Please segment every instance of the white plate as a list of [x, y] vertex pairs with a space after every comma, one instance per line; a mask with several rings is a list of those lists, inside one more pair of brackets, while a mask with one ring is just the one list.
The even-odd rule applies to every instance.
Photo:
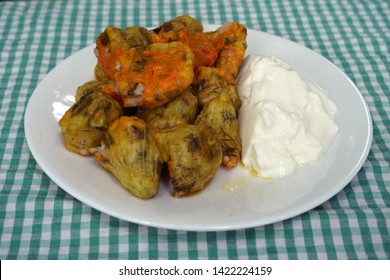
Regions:
[[[214, 231], [246, 228], [264, 225], [284, 220], [305, 212], [325, 202], [346, 186], [357, 173], [367, 157], [372, 142], [372, 123], [368, 107], [361, 93], [346, 75], [330, 62], [315, 52], [288, 40], [258, 31], [248, 30], [248, 45], [247, 54], [264, 55], [275, 55], [294, 67], [302, 77], [320, 85], [327, 90], [338, 106], [338, 113], [336, 118], [340, 131], [325, 156], [317, 163], [302, 167], [293, 175], [281, 180], [265, 180], [251, 176], [249, 172], [239, 166], [231, 170], [220, 169], [207, 188], [199, 194], [185, 199], [175, 199], [170, 195], [167, 180], [163, 180], [157, 196], [147, 201], [137, 199], [121, 187], [114, 177], [107, 173], [91, 158], [86, 158], [67, 151], [64, 147], [58, 121], [67, 109], [72, 105], [76, 87], [93, 78], [93, 71], [96, 61], [93, 51], [94, 45], [84, 48], [63, 61], [44, 78], [32, 94], [25, 115], [25, 133], [28, 144], [35, 159], [48, 176], [70, 195], [90, 206], [110, 215], [127, 221], [150, 226], [181, 230]], [[218, 26], [206, 25], [206, 29], [213, 30]]]

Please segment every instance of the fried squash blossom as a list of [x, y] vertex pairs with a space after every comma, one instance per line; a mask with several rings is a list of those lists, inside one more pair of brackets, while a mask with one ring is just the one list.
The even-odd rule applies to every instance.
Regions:
[[147, 199], [154, 197], [158, 192], [164, 165], [171, 179], [171, 192], [174, 197], [187, 197], [201, 191], [208, 185], [221, 165], [227, 168], [233, 168], [239, 163], [241, 152], [241, 140], [238, 133], [238, 113], [241, 103], [237, 93], [235, 79], [244, 57], [247, 46], [246, 41], [247, 31], [245, 26], [236, 22], [227, 22], [215, 31], [205, 32], [201, 23], [188, 15], [183, 15], [162, 23], [159, 27], [149, 30], [143, 27], [129, 27], [124, 29], [109, 25], [96, 39], [96, 47], [94, 51], [97, 61], [94, 71], [95, 79], [79, 86], [75, 94], [75, 104], [69, 108], [59, 122], [65, 148], [70, 151], [85, 156], [93, 156], [102, 168], [113, 175], [124, 188], [138, 198]]

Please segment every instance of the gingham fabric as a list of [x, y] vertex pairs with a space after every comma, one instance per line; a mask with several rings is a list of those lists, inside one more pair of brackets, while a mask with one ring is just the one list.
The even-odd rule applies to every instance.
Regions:
[[[390, 119], [390, 2], [386, 0], [338, 0], [316, 1], [301, 0], [291, 1], [259, 0], [172, 1], [92, 1], [64, 0], [60, 1], [0, 1], [0, 240], [0, 259], [390, 259]], [[344, 189], [328, 201], [306, 213], [284, 221], [260, 227], [224, 232], [197, 232], [177, 231], [143, 226], [111, 217], [84, 204], [67, 194], [46, 175], [31, 154], [24, 135], [24, 112], [30, 96], [39, 83], [51, 69], [71, 54], [94, 42], [96, 37], [107, 25], [126, 26], [155, 26], [180, 14], [188, 14], [205, 23], [221, 24], [228, 20], [241, 22], [249, 28], [274, 34], [309, 47], [334, 63], [352, 79], [366, 99], [373, 119], [373, 143], [367, 159], [360, 171]]]

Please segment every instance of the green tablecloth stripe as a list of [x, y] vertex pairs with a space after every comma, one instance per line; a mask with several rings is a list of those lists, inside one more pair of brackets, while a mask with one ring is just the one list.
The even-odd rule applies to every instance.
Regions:
[[[308, 218], [308, 214], [303, 214], [300, 219], [301, 224], [300, 225], [302, 229], [302, 234], [299, 235], [300, 239], [299, 245], [300, 249], [302, 247], [303, 239], [306, 247], [310, 249], [305, 259], [317, 259], [321, 258], [322, 259], [326, 257], [322, 254], [327, 251], [323, 247], [323, 243], [321, 240], [321, 246], [318, 244], [316, 244], [316, 237], [321, 236], [322, 232], [321, 234], [319, 227], [320, 221], [315, 222]], [[299, 254], [300, 250], [298, 250], [298, 258]]]
[[258, 255], [256, 243], [256, 234], [254, 229], [252, 228], [248, 229], [247, 228], [243, 234], [243, 239], [245, 240], [245, 244], [244, 247], [246, 247], [246, 252], [242, 254], [244, 255], [248, 255], [248, 259], [252, 259], [250, 260], [257, 259], [258, 257]]
[[[283, 222], [284, 229], [285, 228], [283, 237], [285, 241], [286, 254], [287, 254], [289, 259], [298, 259], [298, 251], [299, 245], [296, 241], [296, 239], [298, 240], [301, 238], [299, 234], [294, 233], [293, 221], [291, 220], [287, 220]], [[310, 241], [310, 239], [307, 239], [308, 244]], [[309, 243], [308, 246], [310, 246]]]

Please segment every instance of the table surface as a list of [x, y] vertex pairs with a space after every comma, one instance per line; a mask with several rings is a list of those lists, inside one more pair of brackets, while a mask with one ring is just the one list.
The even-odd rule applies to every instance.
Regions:
[[[347, 0], [307, 1], [243, 1], [232, 0], [200, 1], [154, 1], [84, 1], [63, 0], [59, 1], [0, 1], [0, 125], [0, 259], [389, 259], [390, 255], [390, 100], [390, 2], [385, 0], [367, 1]], [[31, 154], [24, 135], [24, 112], [32, 92], [50, 70], [71, 54], [93, 43], [96, 37], [108, 25], [125, 26], [157, 26], [162, 22], [183, 14], [189, 14], [204, 23], [221, 24], [228, 20], [241, 22], [251, 29], [259, 30], [291, 40], [312, 49], [337, 65], [359, 88], [368, 104], [373, 120], [373, 140], [371, 149], [362, 168], [347, 186], [328, 201], [306, 213], [275, 224], [239, 230], [208, 232], [178, 231], [144, 226], [114, 218], [90, 207], [68, 195], [45, 174]]]

